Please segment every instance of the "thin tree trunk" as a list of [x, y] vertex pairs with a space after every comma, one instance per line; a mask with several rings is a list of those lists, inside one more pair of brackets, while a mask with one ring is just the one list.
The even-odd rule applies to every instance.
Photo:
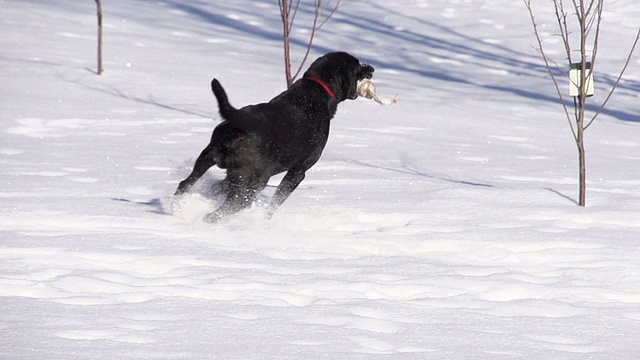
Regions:
[[[602, 111], [620, 82], [629, 64], [634, 51], [640, 40], [640, 28], [638, 28], [633, 44], [629, 52], [623, 67], [619, 75], [605, 99], [590, 119], [585, 119], [587, 78], [594, 72], [599, 42], [599, 35], [602, 18], [603, 0], [589, 0], [589, 6], [585, 7], [585, 0], [571, 0], [574, 13], [578, 19], [579, 25], [580, 47], [579, 51], [580, 57], [579, 62], [575, 63], [572, 60], [572, 54], [569, 42], [570, 32], [567, 25], [567, 15], [562, 0], [553, 0], [557, 21], [565, 48], [567, 59], [572, 69], [578, 70], [580, 74], [574, 85], [578, 87], [578, 95], [574, 97], [574, 114], [570, 115], [568, 108], [563, 96], [558, 82], [552, 70], [551, 62], [547, 56], [531, 4], [532, 0], [523, 0], [529, 12], [538, 46], [548, 72], [555, 87], [562, 106], [571, 129], [578, 152], [579, 162], [579, 191], [578, 204], [586, 207], [586, 173], [585, 131], [594, 121]], [[587, 65], [587, 38], [595, 26], [594, 40], [590, 66]]]
[[97, 7], [98, 29], [98, 33], [97, 38], [98, 36], [97, 55], [97, 73], [99, 76], [103, 72], [102, 59], [102, 0], [95, 0]]
[[290, 9], [289, 4], [289, 0], [282, 0], [281, 7], [281, 13], [283, 26], [284, 48], [285, 71], [287, 87], [288, 89], [292, 83], [291, 69], [290, 54], [290, 34], [289, 11]]
[[584, 134], [585, 130], [583, 124], [584, 126], [584, 97], [581, 93], [579, 96], [579, 114], [577, 128], [577, 136], [576, 143], [578, 151], [579, 161], [579, 200], [578, 204], [583, 207], [586, 206], [586, 158], [584, 138]]
[[588, 75], [587, 70], [586, 48], [588, 19], [584, 0], [580, 0], [580, 11], [578, 15], [580, 27], [580, 37], [581, 41], [580, 48], [580, 72], [578, 88], [579, 92], [578, 97], [579, 105], [577, 123], [577, 136], [576, 140], [578, 149], [579, 163], [579, 200], [578, 204], [581, 206], [586, 206], [586, 161], [584, 132], [585, 128], [584, 123], [585, 117], [586, 93], [587, 85], [586, 80]]

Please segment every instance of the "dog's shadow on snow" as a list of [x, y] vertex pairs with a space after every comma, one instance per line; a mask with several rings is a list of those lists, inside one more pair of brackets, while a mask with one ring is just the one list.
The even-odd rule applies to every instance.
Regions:
[[[111, 197], [110, 200], [141, 207], [146, 207], [148, 212], [163, 215], [171, 216], [176, 215], [174, 206], [186, 203], [193, 205], [189, 200], [196, 199], [201, 205], [205, 203], [208, 208], [212, 211], [224, 202], [227, 193], [226, 184], [221, 180], [210, 174], [205, 174], [198, 183], [193, 186], [189, 192], [181, 195], [171, 195], [155, 198], [148, 200], [133, 199], [121, 197]], [[275, 192], [275, 186], [269, 184], [266, 189], [258, 196], [253, 205], [260, 207], [265, 206], [269, 198], [266, 194]]]
[[163, 203], [161, 198], [155, 198], [148, 201], [140, 201], [123, 198], [111, 198], [111, 200], [135, 205], [149, 207], [148, 211], [154, 213], [164, 215], [169, 215], [171, 214], [164, 209]]

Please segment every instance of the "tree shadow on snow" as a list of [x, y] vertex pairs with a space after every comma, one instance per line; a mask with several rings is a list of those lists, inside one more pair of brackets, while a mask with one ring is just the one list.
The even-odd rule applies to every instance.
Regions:
[[[448, 34], [447, 38], [440, 38], [404, 29], [400, 31], [390, 25], [365, 15], [351, 14], [347, 17], [340, 17], [339, 21], [371, 33], [378, 33], [385, 38], [396, 38], [399, 43], [406, 43], [409, 50], [397, 53], [401, 58], [393, 59], [393, 62], [382, 62], [376, 59], [376, 65], [385, 68], [431, 78], [473, 86], [553, 103], [560, 105], [560, 99], [556, 96], [508, 85], [480, 84], [468, 80], [468, 73], [464, 71], [456, 72], [455, 67], [448, 66], [445, 60], [444, 65], [432, 64], [425, 68], [425, 60], [432, 57], [465, 63], [463, 69], [480, 69], [507, 70], [510, 75], [537, 78], [548, 77], [548, 71], [536, 54], [523, 53], [497, 43], [491, 43], [459, 32], [452, 28], [396, 11], [383, 5], [371, 4], [369, 6], [377, 6], [380, 12], [406, 18], [408, 23], [417, 22], [428, 28], [435, 28], [434, 34]], [[640, 116], [636, 113], [605, 107], [600, 111], [604, 114], [623, 121], [640, 122]], [[597, 80], [605, 92], [612, 88], [617, 79], [617, 75], [600, 73]], [[628, 79], [618, 85], [617, 92], [624, 90], [635, 93], [640, 92], [640, 81]], [[568, 72], [553, 67], [554, 77], [568, 79]], [[591, 113], [598, 110], [599, 104], [589, 103], [586, 107]], [[567, 106], [574, 105], [568, 101]]]
[[[421, 78], [430, 78], [514, 95], [560, 105], [560, 101], [555, 94], [526, 89], [520, 86], [476, 83], [469, 77], [469, 69], [480, 69], [502, 71], [506, 70], [510, 76], [540, 79], [548, 76], [547, 70], [535, 52], [522, 52], [497, 43], [491, 43], [429, 20], [400, 12], [381, 4], [369, 4], [377, 12], [386, 16], [373, 17], [365, 13], [350, 12], [346, 9], [335, 13], [331, 23], [346, 25], [356, 30], [350, 31], [335, 31], [332, 26], [322, 30], [325, 37], [334, 36], [352, 39], [354, 43], [363, 43], [362, 33], [366, 33], [371, 38], [391, 39], [400, 46], [399, 51], [393, 52], [393, 58], [376, 57], [370, 61], [377, 67], [415, 75]], [[283, 36], [280, 28], [254, 24], [228, 16], [228, 9], [221, 5], [216, 6], [195, 2], [190, 3], [173, 0], [159, 0], [160, 5], [188, 14], [198, 25], [191, 30], [204, 34], [211, 34], [213, 24], [226, 28], [233, 32], [239, 32], [280, 46]], [[211, 116], [159, 102], [151, 98], [145, 99], [128, 95], [117, 89], [100, 89], [81, 84], [88, 88], [128, 100], [151, 105], [196, 116], [210, 118]], [[601, 113], [623, 121], [640, 122], [640, 117], [636, 113], [605, 107]], [[400, 30], [384, 21], [387, 15], [405, 18], [408, 24], [418, 23], [425, 33], [406, 29]], [[640, 92], [640, 81], [626, 80], [619, 84], [618, 91]], [[604, 89], [610, 89], [616, 81], [615, 75], [601, 73], [597, 80]], [[297, 38], [294, 33], [290, 39], [291, 45], [305, 48], [308, 40], [303, 36]], [[334, 48], [320, 45], [316, 42], [313, 50], [322, 53], [339, 50]], [[301, 3], [299, 11], [312, 14], [314, 10], [313, 5]], [[554, 67], [554, 75], [560, 78], [568, 78], [567, 72]], [[591, 112], [597, 111], [598, 105], [590, 102], [586, 108]], [[430, 63], [429, 58], [439, 58], [445, 60], [441, 63]], [[458, 67], [447, 65], [452, 61], [465, 63]], [[248, 7], [246, 12], [255, 16], [255, 9]], [[428, 35], [425, 29], [435, 29]]]
[[550, 188], [543, 188], [571, 202], [575, 204], [575, 205], [579, 205], [579, 202], [575, 199], [560, 192], [554, 189]]
[[[470, 36], [451, 27], [398, 11], [381, 4], [369, 4], [377, 12], [386, 16], [373, 17], [366, 13], [350, 12], [346, 9], [335, 13], [331, 22], [349, 26], [354, 31], [334, 30], [334, 26], [322, 29], [325, 37], [333, 36], [351, 39], [357, 45], [368, 39], [361, 36], [364, 32], [370, 39], [381, 38], [394, 41], [399, 47], [392, 58], [378, 57], [369, 61], [379, 68], [415, 75], [420, 78], [435, 79], [479, 88], [560, 105], [560, 101], [554, 92], [530, 90], [516, 84], [498, 84], [476, 83], [469, 76], [470, 69], [505, 71], [511, 76], [538, 79], [548, 77], [547, 70], [536, 52], [522, 52], [497, 43], [488, 42], [479, 37]], [[190, 3], [173, 0], [159, 0], [160, 4], [187, 14], [198, 24], [193, 30], [203, 34], [212, 34], [211, 24], [258, 38], [279, 46], [283, 36], [280, 28], [254, 24], [228, 16], [228, 10], [222, 6], [209, 6], [205, 3]], [[152, 97], [144, 98], [129, 95], [116, 88], [99, 88], [66, 79], [89, 89], [132, 101], [200, 117], [211, 118], [211, 115], [160, 102]], [[602, 114], [624, 121], [640, 122], [638, 113], [608, 107], [602, 108]], [[417, 23], [423, 31], [419, 32], [408, 29], [399, 29], [383, 20], [388, 15], [404, 18], [408, 24]], [[597, 80], [604, 92], [612, 88], [618, 75], [599, 73]], [[626, 79], [619, 84], [617, 91], [640, 92], [640, 80]], [[292, 46], [306, 48], [307, 40], [304, 36], [296, 37], [294, 33], [290, 40]], [[339, 50], [328, 46], [323, 46], [316, 42], [313, 50], [322, 53]], [[567, 72], [554, 67], [554, 75], [561, 79], [568, 78]], [[301, 3], [300, 12], [313, 13], [313, 5]], [[587, 110], [593, 113], [598, 110], [599, 104], [587, 103]], [[432, 57], [444, 60], [440, 63], [431, 62]], [[463, 63], [463, 66], [449, 66], [451, 62]], [[255, 15], [255, 9], [247, 8], [246, 12]], [[428, 28], [435, 30], [427, 33]]]
[[387, 167], [368, 163], [363, 161], [355, 160], [342, 160], [345, 162], [355, 165], [384, 170], [399, 173], [413, 175], [430, 179], [438, 180], [456, 184], [478, 187], [492, 188], [496, 188], [495, 185], [479, 182], [459, 179], [453, 178], [445, 175], [433, 173], [429, 173], [413, 169], [407, 167], [399, 168]]
[[62, 75], [58, 74], [59, 79], [69, 82], [89, 90], [109, 95], [129, 101], [157, 107], [164, 109], [198, 117], [211, 119], [212, 115], [207, 114], [196, 111], [190, 110], [158, 101], [151, 95], [146, 98], [139, 97], [127, 94], [123, 91], [112, 85], [101, 84], [101, 87], [84, 83], [78, 80], [74, 80], [66, 78]]

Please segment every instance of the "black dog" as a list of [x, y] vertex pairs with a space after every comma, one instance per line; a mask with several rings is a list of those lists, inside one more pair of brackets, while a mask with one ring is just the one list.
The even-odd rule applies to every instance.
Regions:
[[192, 173], [178, 185], [176, 195], [188, 192], [195, 182], [214, 164], [228, 172], [223, 182], [228, 192], [227, 198], [219, 208], [205, 217], [206, 221], [213, 222], [249, 206], [266, 186], [271, 176], [287, 171], [270, 202], [267, 214], [271, 215], [289, 196], [305, 177], [305, 172], [318, 161], [328, 139], [330, 123], [340, 101], [357, 99], [357, 84], [359, 80], [372, 78], [374, 70], [372, 66], [360, 63], [358, 59], [345, 52], [327, 53], [313, 62], [302, 78], [298, 80], [288, 89], [267, 103], [252, 105], [237, 109], [230, 105], [225, 91], [215, 78], [211, 84], [212, 90], [218, 101], [220, 115], [225, 120], [214, 129], [210, 143], [202, 152], [196, 161]]

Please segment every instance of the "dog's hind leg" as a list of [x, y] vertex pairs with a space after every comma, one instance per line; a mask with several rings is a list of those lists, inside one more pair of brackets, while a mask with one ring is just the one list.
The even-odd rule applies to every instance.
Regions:
[[215, 164], [215, 152], [218, 150], [210, 143], [201, 153], [195, 162], [193, 170], [187, 178], [180, 182], [175, 194], [178, 195], [189, 191], [192, 186]]

